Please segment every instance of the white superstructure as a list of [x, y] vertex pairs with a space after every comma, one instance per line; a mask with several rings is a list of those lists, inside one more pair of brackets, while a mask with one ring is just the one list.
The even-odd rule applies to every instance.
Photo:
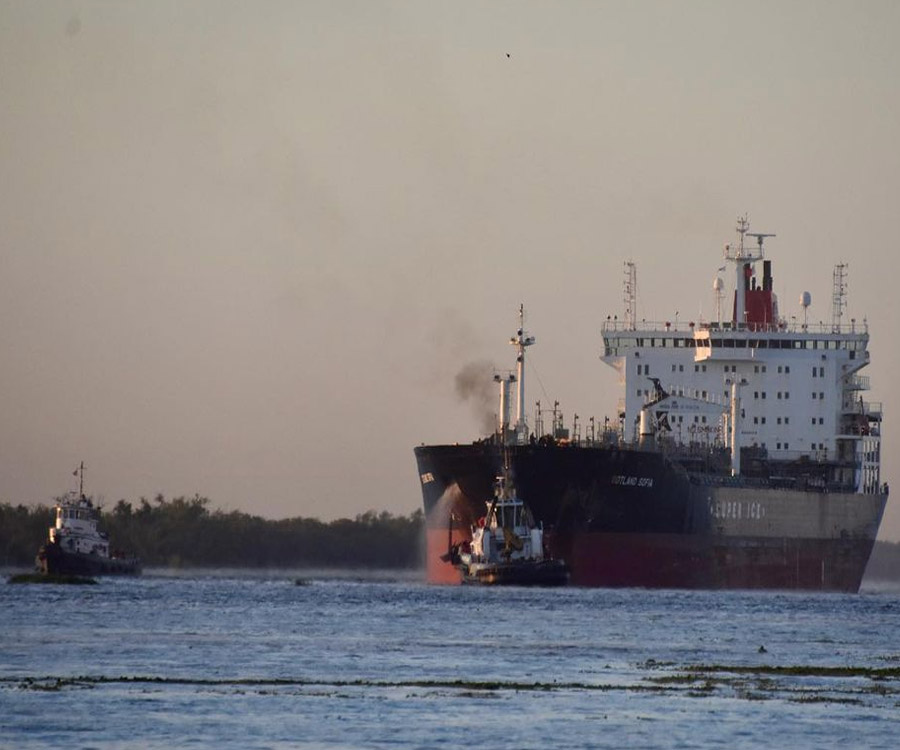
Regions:
[[107, 559], [110, 555], [108, 538], [106, 533], [98, 530], [98, 514], [91, 501], [82, 494], [71, 492], [57, 502], [55, 524], [49, 530], [49, 541], [59, 545], [62, 550], [66, 552], [88, 555], [95, 555]]
[[[779, 316], [771, 275], [771, 262], [764, 258], [763, 239], [774, 235], [749, 233], [746, 218], [738, 223], [739, 246], [726, 246], [725, 261], [734, 264], [736, 289], [731, 321], [639, 323], [630, 315], [623, 321], [607, 320], [603, 327], [604, 349], [602, 360], [618, 370], [625, 392], [619, 415], [624, 440], [638, 440], [641, 410], [655, 395], [653, 378], [670, 394], [721, 405], [704, 413], [668, 413], [659, 430], [675, 445], [737, 445], [737, 470], [740, 474], [740, 449], [753, 447], [773, 461], [805, 461], [833, 464], [830, 480], [866, 493], [879, 493], [881, 403], [866, 402], [862, 394], [869, 389], [869, 379], [857, 373], [869, 363], [867, 323], [841, 324], [839, 316], [829, 325], [789, 322]], [[757, 238], [756, 247], [748, 250], [743, 242], [747, 236]], [[740, 408], [731, 415], [735, 395], [740, 399]], [[809, 303], [809, 294], [803, 293], [804, 310]], [[762, 278], [756, 275], [762, 263]], [[721, 292], [721, 281], [713, 289]]]

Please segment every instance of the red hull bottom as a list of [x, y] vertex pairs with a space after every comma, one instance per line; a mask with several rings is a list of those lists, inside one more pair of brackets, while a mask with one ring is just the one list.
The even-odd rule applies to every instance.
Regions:
[[[873, 543], [866, 539], [848, 540], [785, 539], [655, 534], [581, 533], [576, 535], [547, 539], [552, 555], [565, 561], [570, 571], [570, 584], [578, 586], [713, 589], [782, 589], [857, 592]], [[454, 566], [439, 559], [448, 550], [448, 531], [431, 528], [427, 530], [427, 579], [430, 583], [451, 584], [460, 583], [460, 575]]]

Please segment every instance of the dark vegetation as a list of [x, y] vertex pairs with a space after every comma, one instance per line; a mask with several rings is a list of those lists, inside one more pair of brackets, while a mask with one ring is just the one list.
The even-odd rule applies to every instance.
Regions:
[[[109, 533], [111, 547], [140, 557], [144, 566], [256, 567], [415, 568], [422, 565], [423, 514], [419, 510], [405, 517], [371, 511], [355, 517], [327, 522], [302, 517], [280, 520], [270, 520], [236, 511], [209, 510], [209, 499], [199, 496], [167, 500], [159, 494], [152, 502], [143, 498], [135, 505], [122, 499], [110, 509], [103, 509], [100, 527]], [[45, 540], [54, 515], [52, 507], [0, 504], [0, 566], [32, 565], [38, 548]]]

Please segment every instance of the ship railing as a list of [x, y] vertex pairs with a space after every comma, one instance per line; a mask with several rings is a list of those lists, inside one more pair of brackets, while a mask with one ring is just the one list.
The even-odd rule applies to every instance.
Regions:
[[753, 488], [792, 491], [811, 491], [844, 492], [851, 493], [857, 491], [853, 483], [817, 481], [813, 478], [784, 476], [762, 477], [721, 475], [690, 473], [692, 483], [704, 486], [719, 487]]
[[748, 466], [754, 461], [764, 461], [772, 470], [778, 465], [790, 465], [794, 471], [807, 465], [811, 468], [826, 466], [838, 466], [846, 468], [850, 468], [856, 465], [855, 459], [845, 460], [840, 458], [836, 451], [827, 449], [817, 450], [800, 450], [780, 449], [769, 447], [765, 449], [756, 449], [749, 446], [742, 449], [742, 464]]
[[868, 390], [870, 389], [870, 380], [869, 376], [853, 375], [844, 378], [844, 387], [849, 390], [855, 391]]
[[732, 322], [684, 321], [650, 321], [644, 320], [633, 323], [627, 320], [621, 320], [612, 317], [602, 323], [602, 332], [677, 332], [692, 333], [696, 330], [715, 332], [803, 333], [818, 334], [843, 334], [868, 333], [868, 324], [866, 319], [861, 324], [854, 320], [847, 324], [834, 325], [822, 322], [810, 324], [804, 324], [792, 318], [790, 321], [782, 320], [769, 323], [744, 323], [736, 324]]
[[867, 423], [863, 424], [848, 424], [841, 426], [840, 431], [835, 437], [838, 439], [857, 440], [864, 437], [880, 437], [880, 430], [877, 424], [872, 424]]
[[871, 402], [860, 399], [845, 399], [842, 405], [842, 413], [845, 415], [854, 415], [863, 416], [870, 419], [879, 420], [882, 418], [882, 411], [883, 407], [882, 402]]
[[836, 440], [850, 440], [857, 441], [861, 439], [870, 437], [875, 438], [881, 438], [880, 430], [876, 427], [868, 428], [855, 428], [845, 428], [839, 433], [835, 437]]

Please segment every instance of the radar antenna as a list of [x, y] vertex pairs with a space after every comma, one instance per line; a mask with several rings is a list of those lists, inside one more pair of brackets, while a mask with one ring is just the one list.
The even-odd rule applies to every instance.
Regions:
[[759, 250], [759, 256], [761, 259], [764, 255], [763, 248], [763, 242], [765, 238], [770, 237], [774, 237], [777, 235], [773, 233], [752, 233], [746, 232], [747, 236], [754, 237], [757, 239], [757, 243]]

